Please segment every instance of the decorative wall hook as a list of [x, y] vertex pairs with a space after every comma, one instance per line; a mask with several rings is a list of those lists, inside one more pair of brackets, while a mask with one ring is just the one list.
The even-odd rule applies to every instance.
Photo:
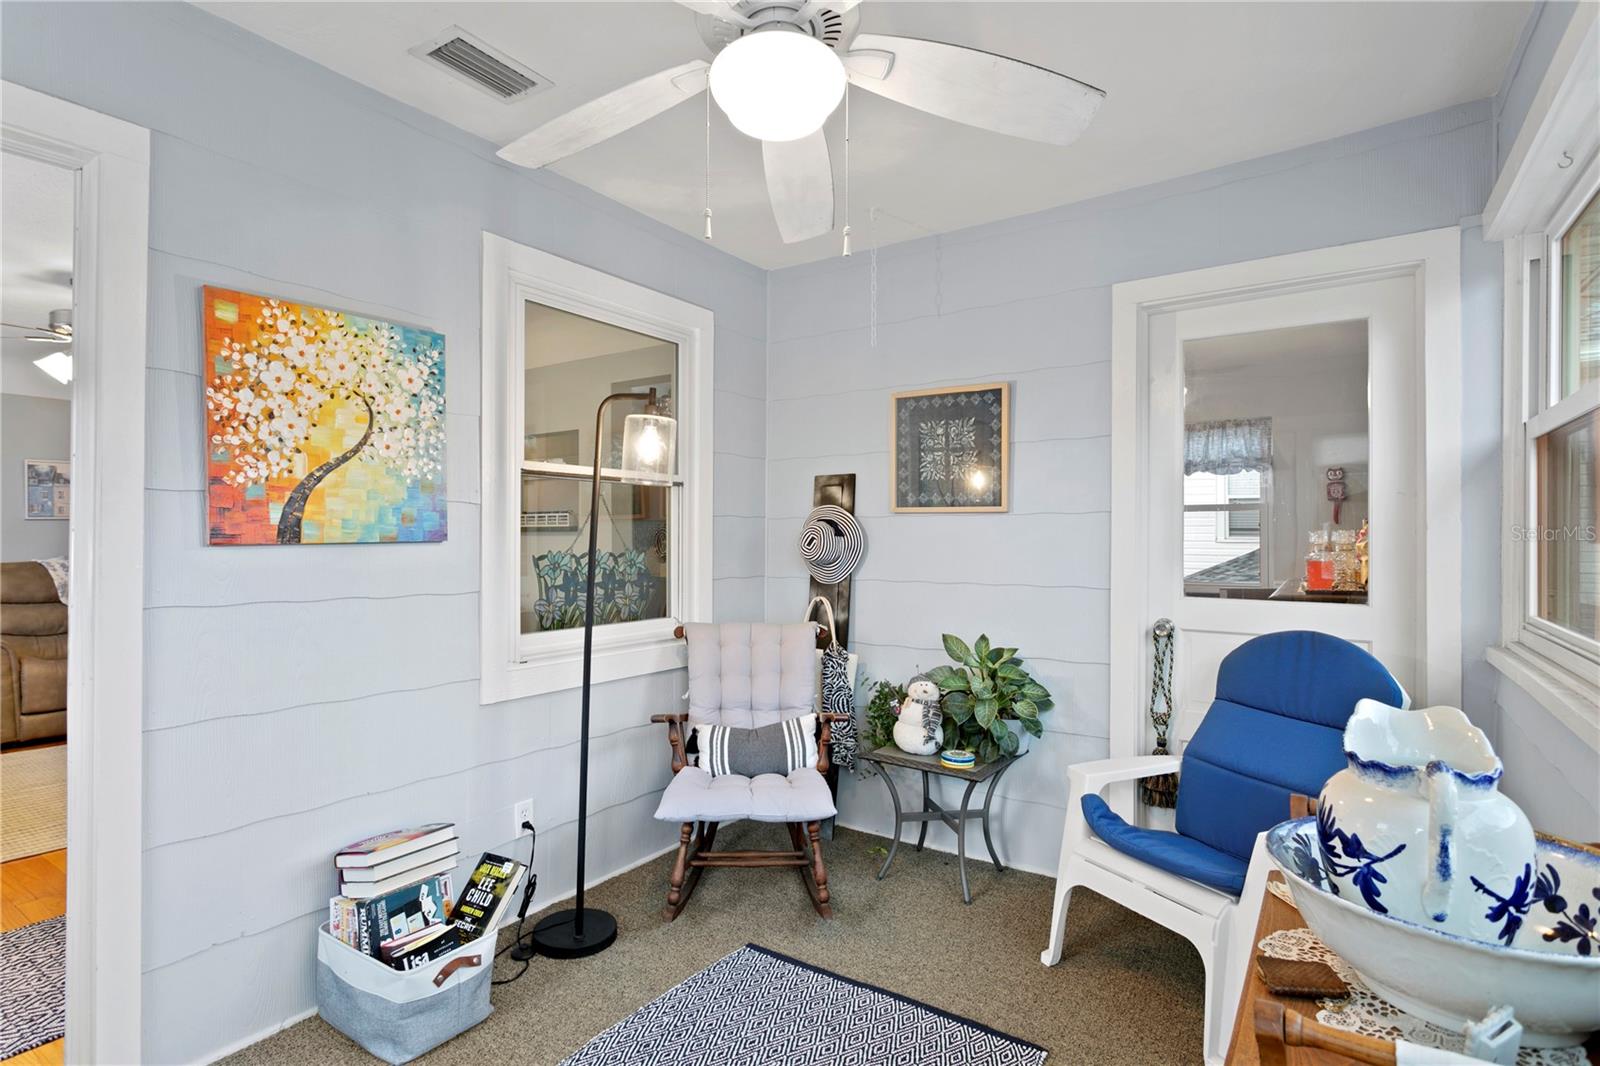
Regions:
[[1572, 166], [1575, 161], [1567, 151], [1563, 150], [1561, 154], [1561, 161], [1557, 163], [1558, 169], [1566, 169]]

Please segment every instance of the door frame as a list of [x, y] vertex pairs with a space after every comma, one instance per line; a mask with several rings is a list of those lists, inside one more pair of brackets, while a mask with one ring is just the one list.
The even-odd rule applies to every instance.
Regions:
[[[1112, 290], [1112, 448], [1109, 756], [1116, 758], [1148, 753], [1149, 592], [1146, 563], [1149, 549], [1148, 476], [1149, 320], [1156, 314], [1395, 277], [1414, 277], [1422, 370], [1424, 492], [1417, 527], [1427, 542], [1421, 615], [1425, 626], [1423, 669], [1428, 701], [1459, 706], [1461, 693], [1461, 337], [1460, 228], [1450, 227], [1115, 284]], [[1113, 804], [1125, 813], [1132, 810], [1132, 788], [1113, 793]]]
[[0, 148], [76, 172], [74, 259], [74, 375], [71, 420], [74, 491], [69, 533], [71, 548], [68, 684], [68, 840], [65, 1059], [69, 1062], [135, 1062], [141, 1055], [142, 925], [142, 793], [145, 405], [149, 192], [149, 130], [5, 81], [0, 87]]

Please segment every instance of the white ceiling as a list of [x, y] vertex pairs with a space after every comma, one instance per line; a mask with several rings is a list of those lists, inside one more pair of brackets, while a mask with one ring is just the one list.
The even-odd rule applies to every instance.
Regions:
[[[73, 172], [9, 153], [0, 153], [0, 319], [8, 323], [44, 325], [51, 310], [72, 307], [71, 281], [73, 252], [75, 179]], [[70, 399], [70, 386], [61, 385], [33, 365], [31, 361], [64, 347], [24, 340], [27, 331], [6, 327], [0, 334], [0, 392]]]
[[[861, 31], [929, 38], [1006, 54], [1105, 88], [1109, 96], [1086, 135], [1066, 148], [1021, 141], [942, 120], [863, 92], [851, 94], [851, 221], [861, 247], [868, 243], [868, 208], [879, 208], [876, 239], [883, 244], [1003, 218], [1250, 159], [1489, 96], [1498, 88], [1530, 6], [1522, 2], [1088, 3], [907, 2], [869, 0], [861, 5]], [[668, 1], [612, 3], [203, 3], [204, 8], [369, 86], [499, 144], [610, 89], [690, 59], [709, 57], [689, 10]], [[698, 238], [703, 227], [704, 107], [697, 99], [553, 167], [556, 171]], [[717, 116], [712, 164], [716, 245], [761, 267], [774, 268], [838, 255], [838, 233], [795, 245], [782, 245], [766, 201], [759, 148]], [[555, 82], [554, 86], [507, 105], [406, 52], [456, 24]], [[829, 123], [836, 175], [842, 180], [841, 114]]]

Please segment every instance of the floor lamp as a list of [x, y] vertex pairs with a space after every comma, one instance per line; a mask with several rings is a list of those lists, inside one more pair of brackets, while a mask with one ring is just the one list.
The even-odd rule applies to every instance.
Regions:
[[591, 491], [590, 528], [586, 585], [582, 680], [575, 906], [550, 915], [535, 925], [529, 945], [517, 944], [512, 956], [522, 961], [535, 953], [557, 958], [574, 958], [595, 954], [610, 946], [618, 935], [615, 917], [604, 910], [584, 907], [592, 657], [600, 505], [602, 420], [607, 407], [614, 402], [645, 400], [645, 412], [626, 416], [620, 469], [613, 478], [623, 483], [641, 485], [667, 485], [673, 470], [676, 421], [658, 411], [656, 390], [652, 387], [647, 394], [628, 392], [612, 394], [603, 399], [597, 409]]

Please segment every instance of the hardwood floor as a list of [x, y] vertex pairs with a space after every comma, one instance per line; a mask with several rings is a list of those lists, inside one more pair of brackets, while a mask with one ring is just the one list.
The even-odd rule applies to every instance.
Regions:
[[[67, 853], [64, 849], [0, 864], [0, 930], [8, 930], [60, 915], [65, 913]], [[59, 1066], [63, 1063], [64, 1041], [56, 1040], [6, 1060], [7, 1066]]]

